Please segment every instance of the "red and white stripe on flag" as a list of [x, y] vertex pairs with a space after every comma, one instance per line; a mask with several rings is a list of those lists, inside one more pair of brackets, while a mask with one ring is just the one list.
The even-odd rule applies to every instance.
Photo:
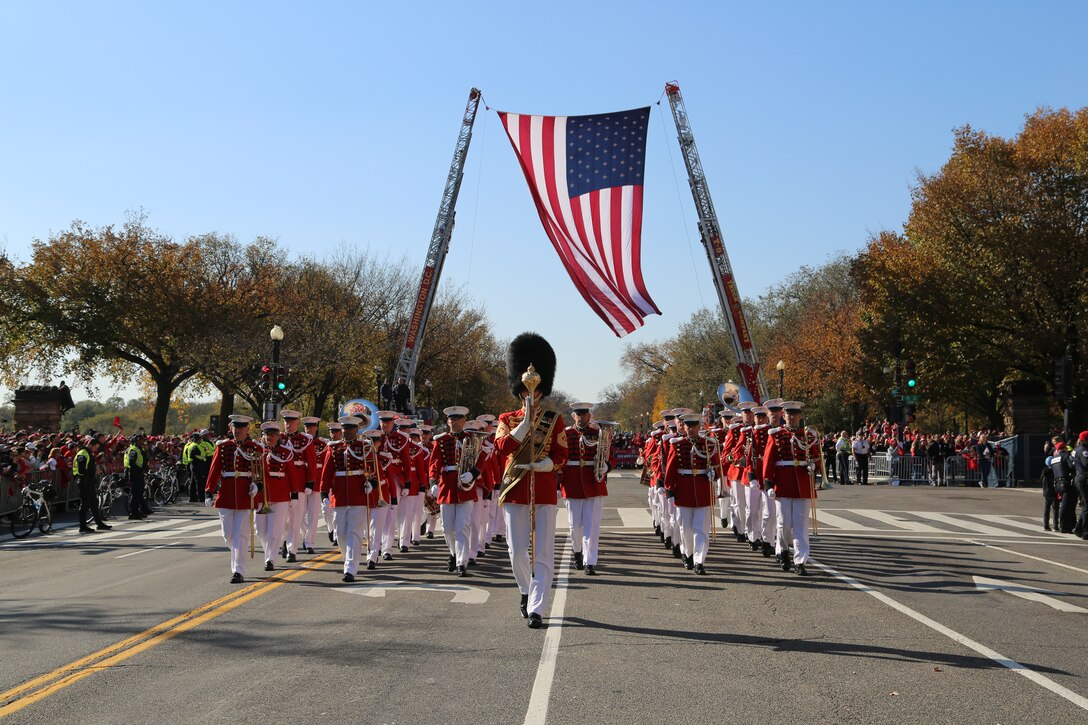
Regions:
[[581, 296], [620, 338], [639, 328], [648, 314], [661, 314], [645, 288], [640, 259], [646, 133], [649, 108], [590, 116], [537, 116], [498, 112], [528, 182], [542, 225]]

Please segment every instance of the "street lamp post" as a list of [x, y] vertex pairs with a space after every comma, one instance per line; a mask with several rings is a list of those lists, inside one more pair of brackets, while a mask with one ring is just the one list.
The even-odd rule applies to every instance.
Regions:
[[263, 420], [268, 421], [278, 419], [281, 404], [279, 398], [279, 376], [280, 346], [284, 336], [284, 331], [279, 325], [275, 325], [270, 331], [269, 335], [272, 342], [272, 362], [271, 373], [269, 377], [270, 387], [269, 396], [265, 403], [263, 414]]
[[784, 374], [786, 366], [784, 360], [779, 360], [776, 365], [775, 368], [778, 374], [778, 397], [783, 398]]

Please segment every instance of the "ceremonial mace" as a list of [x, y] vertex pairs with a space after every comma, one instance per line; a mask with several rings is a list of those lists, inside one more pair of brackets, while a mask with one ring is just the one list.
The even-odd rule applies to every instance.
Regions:
[[530, 491], [529, 495], [530, 515], [530, 558], [531, 570], [535, 571], [535, 549], [536, 535], [535, 502], [535, 471], [534, 467], [536, 454], [535, 445], [535, 428], [534, 393], [541, 380], [541, 376], [537, 373], [535, 368], [531, 363], [525, 373], [521, 375], [521, 380], [527, 391], [527, 418], [529, 422], [530, 449], [529, 466]]

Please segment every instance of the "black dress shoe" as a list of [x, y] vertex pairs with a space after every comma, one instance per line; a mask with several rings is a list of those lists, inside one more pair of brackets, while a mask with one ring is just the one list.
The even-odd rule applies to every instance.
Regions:
[[1048, 525], [1044, 525], [1044, 531], [1052, 531], [1051, 527]]
[[79, 529], [79, 533], [94, 533], [94, 529], [91, 528], [86, 526], [81, 526]]
[[335, 535], [333, 531], [328, 531], [328, 536], [330, 543], [334, 543], [336, 542]]
[[759, 539], [754, 541], [749, 541], [750, 550], [754, 552], [761, 549], [762, 543]]
[[505, 542], [505, 536], [500, 534], [494, 536], [494, 541], [499, 542]]
[[584, 565], [583, 560], [583, 552], [574, 552], [574, 563], [577, 570], [582, 570]]
[[792, 563], [790, 555], [787, 553], [783, 553], [781, 560], [781, 566], [782, 570], [786, 572], [790, 571], [792, 567]]
[[527, 609], [528, 595], [526, 594], [522, 594], [520, 604], [520, 612], [522, 617], [527, 619], [529, 617]]
[[666, 549], [671, 549], [673, 548], [673, 544], [671, 536], [664, 538], [664, 545]]
[[468, 571], [466, 566], [459, 566], [458, 569], [458, 577], [468, 577], [469, 575]]
[[769, 558], [774, 552], [774, 546], [769, 542], [763, 542], [762, 547], [762, 553], [765, 558]]
[[306, 552], [308, 555], [312, 555], [315, 553], [313, 547], [306, 547]]
[[542, 619], [540, 615], [536, 613], [531, 613], [528, 618], [528, 627], [532, 629], [538, 629], [543, 627]]
[[346, 583], [350, 583], [356, 581], [356, 579], [354, 575], [350, 573], [345, 573], [343, 576], [342, 581]]
[[682, 558], [681, 550], [679, 544], [675, 544], [672, 548], [672, 552], [675, 558]]
[[229, 583], [235, 584], [244, 582], [244, 578], [241, 574], [236, 572], [232, 576]]
[[468, 566], [470, 567], [474, 567], [478, 564], [477, 563], [475, 558], [469, 558], [468, 562]]
[[798, 575], [803, 576], [807, 576], [808, 574], [804, 564], [799, 564], [796, 570]]
[[429, 532], [426, 534], [426, 538], [431, 539], [435, 538], [433, 532]]
[[289, 563], [293, 563], [297, 562], [297, 557], [295, 553], [288, 553], [286, 560]]
[[393, 557], [392, 557], [390, 552], [386, 552], [382, 555], [382, 559], [387, 561], [392, 560]]
[[696, 575], [707, 575], [707, 572], [705, 568], [704, 564], [696, 564], [694, 570]]
[[280, 556], [285, 558], [287, 556], [288, 552], [286, 543], [285, 543], [280, 547], [279, 552]]
[[137, 514], [129, 514], [128, 517], [129, 520], [139, 520], [143, 518], [143, 517]]
[[456, 560], [454, 555], [449, 555], [447, 561], [447, 569], [449, 573], [453, 573], [456, 569]]
[[656, 524], [654, 526], [654, 531], [655, 535], [662, 536], [663, 536], [663, 533], [661, 528], [660, 525]]
[[400, 549], [401, 553], [407, 553], [409, 550], [408, 546], [401, 545]]
[[694, 566], [693, 560], [693, 556], [689, 556], [684, 558], [684, 568], [688, 570], [692, 570]]
[[420, 535], [424, 535], [426, 532], [426, 524], [422, 524], [420, 527]]
[[274, 570], [274, 566], [272, 561], [266, 561], [264, 569], [266, 571], [272, 571]]
[[489, 542], [485, 542], [484, 546], [485, 550], [489, 550], [490, 548], [490, 544]]
[[367, 570], [374, 570], [376, 567], [376, 563], [373, 561], [368, 561], [366, 566]]
[[721, 518], [720, 520], [722, 528], [726, 528], [728, 523], [726, 518]]
[[420, 541], [418, 540], [414, 540], [410, 542], [412, 546], [418, 546], [420, 545]]
[[586, 565], [585, 570], [587, 575], [596, 575], [595, 567], [592, 565]]
[[112, 530], [113, 526], [101, 522], [96, 525], [96, 531], [103, 531]]

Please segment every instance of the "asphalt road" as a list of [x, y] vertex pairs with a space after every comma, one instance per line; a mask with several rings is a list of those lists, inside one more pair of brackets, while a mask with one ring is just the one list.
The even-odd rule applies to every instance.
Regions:
[[1088, 716], [1088, 542], [1042, 531], [1039, 491], [850, 486], [820, 493], [821, 533], [813, 538], [812, 577], [784, 573], [719, 530], [707, 564], [711, 576], [695, 577], [662, 547], [645, 522], [645, 491], [630, 473], [612, 477], [597, 578], [566, 565], [566, 531], [558, 528], [555, 607], [544, 631], [526, 629], [503, 544], [493, 546], [467, 581], [446, 574], [444, 544], [439, 536], [344, 585], [339, 560], [328, 546], [275, 574], [258, 573], [259, 555], [245, 585], [230, 585], [227, 553], [211, 510], [179, 503], [143, 522], [122, 522], [109, 534], [77, 536], [71, 528], [17, 542], [0, 536], [0, 714], [12, 722], [310, 722], [319, 719], [384, 723], [504, 723], [707, 722], [728, 718], [751, 722], [1084, 722]]

